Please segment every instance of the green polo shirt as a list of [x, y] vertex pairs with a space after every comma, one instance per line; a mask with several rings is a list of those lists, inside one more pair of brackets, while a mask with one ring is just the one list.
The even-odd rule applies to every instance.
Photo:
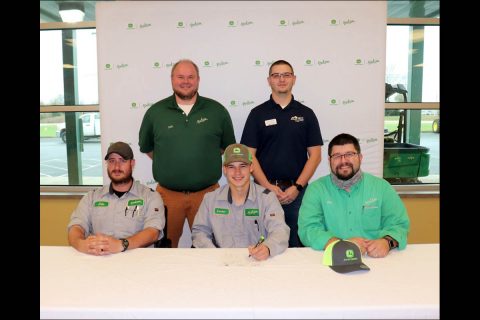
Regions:
[[298, 234], [303, 244], [317, 250], [322, 250], [331, 237], [346, 239], [353, 237], [362, 237], [368, 239], [379, 239], [388, 234], [398, 241], [400, 250], [406, 247], [410, 222], [404, 204], [392, 186], [385, 180], [364, 172], [360, 181], [352, 186], [350, 192], [338, 188], [333, 182], [330, 175], [325, 176], [318, 179], [309, 185], [306, 191], [299, 211], [298, 228]]
[[231, 118], [226, 108], [216, 101], [198, 95], [196, 102], [187, 116], [177, 104], [173, 95], [156, 103], [149, 108], [144, 116], [139, 133], [139, 144], [141, 152], [146, 153], [153, 151], [153, 177], [161, 185], [169, 189], [178, 190], [198, 191], [218, 182], [222, 174], [222, 160], [221, 151], [231, 144], [236, 142]]

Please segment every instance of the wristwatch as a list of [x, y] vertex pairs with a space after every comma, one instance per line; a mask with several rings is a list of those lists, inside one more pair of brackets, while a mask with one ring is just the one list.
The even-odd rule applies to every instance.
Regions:
[[389, 246], [389, 250], [393, 250], [392, 249], [397, 247], [398, 245], [397, 243], [391, 236], [387, 235], [382, 238], [385, 239], [388, 241]]
[[123, 252], [127, 250], [129, 245], [129, 241], [127, 239], [121, 238], [122, 239], [118, 239], [122, 241], [123, 250], [120, 252]]
[[302, 191], [304, 187], [300, 184], [298, 183], [294, 183], [294, 185], [297, 189], [300, 193]]

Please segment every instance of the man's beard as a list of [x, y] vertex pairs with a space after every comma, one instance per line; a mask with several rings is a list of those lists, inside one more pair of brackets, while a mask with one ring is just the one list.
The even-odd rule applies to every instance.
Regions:
[[357, 171], [359, 170], [355, 171], [352, 164], [346, 164], [347, 167], [348, 165], [351, 169], [351, 170], [350, 174], [346, 175], [347, 176], [340, 174], [340, 169], [338, 168], [336, 168], [335, 173], [338, 179], [345, 181], [349, 180], [350, 179], [355, 175]]
[[198, 90], [195, 90], [191, 93], [187, 95], [185, 95], [180, 92], [176, 90], [174, 90], [175, 95], [178, 97], [182, 100], [190, 100], [196, 95]]
[[129, 183], [132, 179], [132, 175], [130, 171], [130, 173], [131, 174], [127, 175], [123, 178], [114, 178], [111, 174], [110, 172], [107, 172], [109, 177], [114, 185], [117, 185]]

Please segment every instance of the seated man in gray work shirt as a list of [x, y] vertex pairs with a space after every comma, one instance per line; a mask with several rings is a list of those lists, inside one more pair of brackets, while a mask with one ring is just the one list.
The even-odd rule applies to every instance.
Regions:
[[110, 145], [105, 158], [107, 165], [107, 172], [111, 182], [110, 184], [89, 192], [84, 196], [72, 214], [68, 228], [68, 236], [69, 244], [81, 252], [94, 255], [104, 255], [121, 252], [131, 249], [150, 246], [163, 236], [163, 229], [165, 224], [164, 205], [159, 193], [133, 180], [132, 173], [135, 163], [133, 152], [129, 145], [123, 142], [117, 142]]
[[[275, 194], [250, 180], [252, 169], [252, 157], [247, 147], [241, 144], [231, 144], [226, 149], [224, 155], [223, 172], [229, 184], [206, 194], [195, 217], [192, 229], [192, 238], [193, 246], [197, 248], [212, 248], [216, 247], [237, 248], [248, 248], [249, 254], [257, 260], [265, 260], [270, 256], [274, 256], [285, 251], [288, 246], [290, 230], [285, 221], [284, 212]], [[261, 239], [265, 239], [262, 243]]]

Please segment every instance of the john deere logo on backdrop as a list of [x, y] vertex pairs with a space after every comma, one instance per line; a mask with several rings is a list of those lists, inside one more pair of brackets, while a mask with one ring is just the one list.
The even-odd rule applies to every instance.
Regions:
[[255, 102], [251, 100], [247, 100], [247, 101], [242, 102], [242, 106], [244, 106], [253, 105]]
[[364, 64], [362, 59], [361, 58], [357, 58], [355, 61], [355, 65], [363, 65]]
[[351, 24], [355, 22], [355, 20], [348, 19], [343, 21], [343, 25]]
[[288, 25], [288, 21], [287, 21], [283, 19], [279, 21], [279, 26], [283, 26], [281, 27], [286, 26]]
[[237, 23], [235, 21], [231, 20], [228, 22], [228, 27], [236, 27], [237, 25]]
[[330, 21], [330, 25], [333, 26], [337, 26], [338, 24], [337, 20], [335, 19], [331, 19]]
[[230, 103], [230, 107], [237, 107], [237, 105], [236, 100], [231, 100]]
[[128, 64], [126, 64], [122, 63], [122, 64], [117, 65], [117, 69], [125, 68], [128, 67]]
[[135, 29], [135, 25], [132, 23], [128, 23], [127, 25], [127, 29], [130, 30], [131, 30]]
[[204, 61], [204, 67], [211, 67], [211, 65], [209, 61]]
[[351, 104], [355, 102], [354, 100], [350, 99], [345, 99], [347, 100], [343, 100], [342, 103], [344, 105]]
[[183, 21], [179, 21], [178, 23], [177, 21], [177, 28], [184, 28], [184, 22]]
[[265, 63], [260, 60], [255, 60], [255, 66], [263, 66], [264, 64]]
[[305, 59], [305, 66], [313, 66], [312, 60], [311, 59], [307, 59], [306, 61]]
[[149, 103], [143, 103], [142, 106], [143, 108], [147, 108], [153, 105], [153, 103], [151, 102], [147, 102]]
[[153, 67], [154, 68], [161, 68], [161, 64], [158, 62], [154, 62]]
[[136, 102], [132, 102], [131, 104], [131, 108], [134, 109], [138, 108], [138, 106]]
[[379, 60], [374, 58], [372, 59], [370, 59], [367, 61], [369, 65], [372, 64], [380, 63], [379, 62]]
[[379, 139], [375, 138], [369, 138], [365, 141], [368, 143], [372, 143], [377, 141]]
[[337, 100], [335, 99], [331, 99], [329, 103], [329, 105], [337, 105]]
[[144, 28], [149, 27], [152, 25], [149, 23], [142, 23], [144, 24], [140, 24], [140, 28]]
[[112, 70], [112, 65], [110, 64], [105, 64], [105, 70]]

